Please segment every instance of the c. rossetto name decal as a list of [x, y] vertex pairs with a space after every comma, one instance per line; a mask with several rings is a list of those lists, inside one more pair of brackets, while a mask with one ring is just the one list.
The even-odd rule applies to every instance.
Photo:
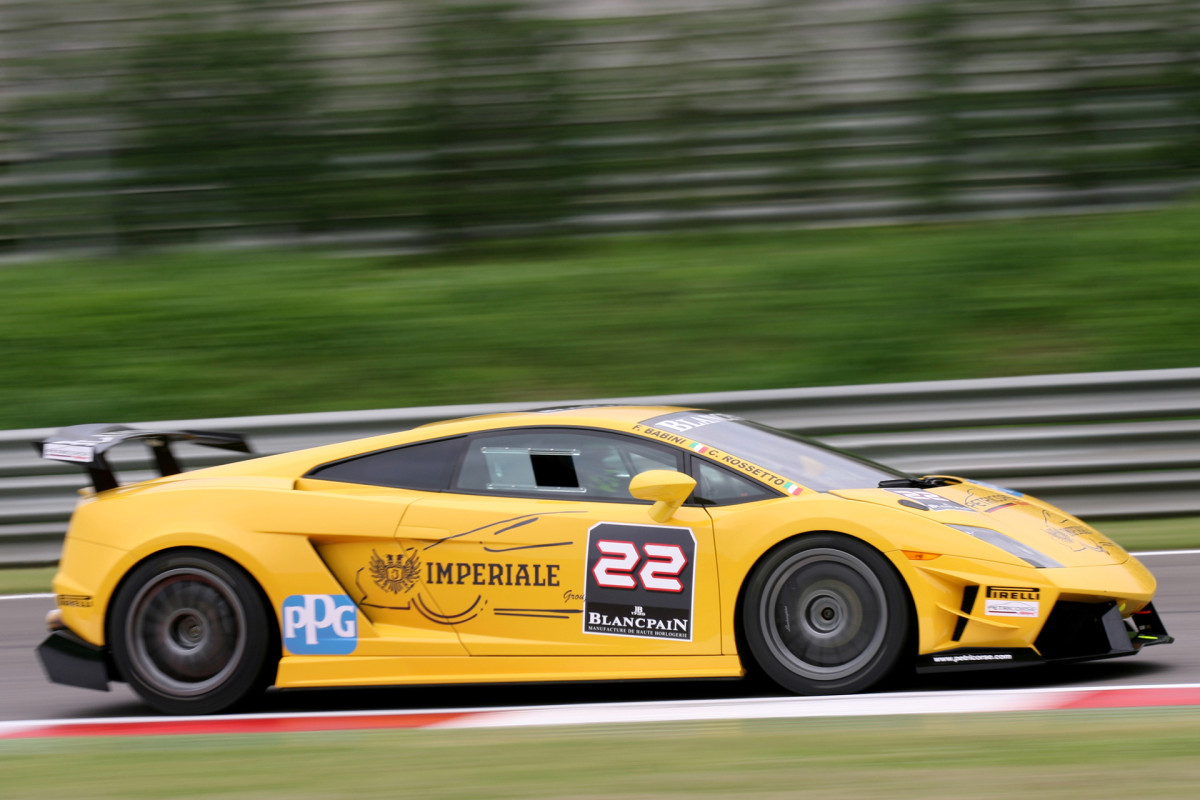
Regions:
[[685, 528], [604, 522], [589, 529], [586, 565], [583, 632], [590, 634], [642, 637], [691, 641], [696, 543], [692, 530]]

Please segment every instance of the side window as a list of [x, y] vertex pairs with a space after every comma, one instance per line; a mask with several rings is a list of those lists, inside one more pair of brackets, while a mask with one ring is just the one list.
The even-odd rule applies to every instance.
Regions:
[[323, 480], [430, 491], [446, 491], [466, 443], [466, 438], [459, 437], [393, 448], [319, 466], [311, 470], [306, 476]]
[[485, 445], [479, 448], [488, 480], [482, 488], [494, 491], [535, 491], [573, 493], [583, 493], [586, 489], [581, 486], [575, 464], [576, 459], [580, 456], [580, 451], [574, 448], [534, 447], [522, 447], [510, 445]]
[[693, 460], [696, 466], [697, 485], [695, 495], [697, 501], [714, 505], [729, 505], [767, 499], [780, 496], [776, 492], [754, 481], [697, 458]]
[[557, 495], [565, 498], [633, 501], [627, 489], [633, 476], [649, 469], [680, 469], [680, 458], [674, 452], [651, 444], [644, 444], [630, 438], [573, 430], [556, 431], [527, 430], [478, 436], [471, 439], [462, 468], [454, 488], [461, 491], [529, 495]]

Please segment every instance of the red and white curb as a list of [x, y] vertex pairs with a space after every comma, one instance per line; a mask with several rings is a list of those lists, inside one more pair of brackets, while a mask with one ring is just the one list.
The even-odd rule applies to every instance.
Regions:
[[256, 714], [209, 717], [151, 717], [17, 721], [0, 722], [0, 739], [56, 738], [61, 737], [276, 733], [385, 729], [446, 729], [581, 725], [625, 723], [870, 716], [1192, 706], [1200, 706], [1200, 683], [1156, 686], [906, 693], [825, 697], [791, 697], [483, 709]]

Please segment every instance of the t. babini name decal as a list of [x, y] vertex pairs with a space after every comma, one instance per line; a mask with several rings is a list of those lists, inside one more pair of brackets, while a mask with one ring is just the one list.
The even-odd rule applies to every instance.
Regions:
[[691, 529], [675, 527], [604, 522], [593, 526], [589, 531], [586, 563], [583, 632], [591, 634], [642, 637], [691, 641], [696, 542]]

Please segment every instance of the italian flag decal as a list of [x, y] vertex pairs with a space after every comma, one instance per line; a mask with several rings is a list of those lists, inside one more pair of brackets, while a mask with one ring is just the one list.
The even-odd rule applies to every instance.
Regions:
[[802, 487], [792, 482], [786, 482], [783, 487], [784, 491], [791, 495], [797, 495], [803, 492]]
[[712, 449], [697, 442], [692, 442], [689, 446], [690, 449], [698, 453], [703, 454], [708, 452]]

